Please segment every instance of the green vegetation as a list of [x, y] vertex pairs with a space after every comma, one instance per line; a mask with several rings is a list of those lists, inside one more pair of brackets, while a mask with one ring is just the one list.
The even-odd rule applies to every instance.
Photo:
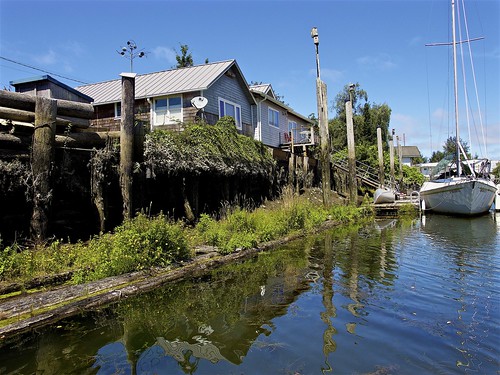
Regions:
[[291, 193], [285, 192], [280, 204], [270, 210], [261, 208], [251, 212], [236, 208], [230, 211], [224, 220], [218, 221], [203, 214], [195, 230], [196, 241], [218, 247], [222, 253], [229, 253], [238, 248], [248, 248], [253, 247], [260, 243], [280, 238], [284, 236], [303, 231], [311, 231], [323, 223], [329, 218], [340, 223], [352, 222], [362, 216], [361, 211], [353, 206], [333, 206], [327, 209], [320, 205], [315, 204], [306, 198], [302, 197], [293, 197]]
[[192, 256], [192, 250], [196, 246], [204, 244], [217, 246], [222, 254], [231, 253], [237, 249], [254, 247], [259, 243], [276, 239], [292, 234], [311, 231], [330, 218], [338, 223], [348, 223], [361, 219], [364, 215], [363, 211], [353, 206], [336, 205], [327, 209], [303, 196], [298, 196], [286, 191], [281, 200], [276, 202], [270, 202], [271, 208], [263, 207], [253, 211], [231, 208], [222, 220], [218, 221], [204, 214], [194, 228], [185, 227], [182, 222], [174, 222], [163, 215], [151, 218], [141, 214], [116, 228], [114, 232], [102, 234], [85, 243], [66, 244], [56, 241], [45, 246], [37, 246], [31, 249], [22, 249], [17, 245], [5, 247], [0, 253], [0, 281], [14, 281], [21, 282], [38, 277], [57, 274], [68, 271], [74, 271], [72, 282], [78, 283], [153, 267], [164, 267]]
[[275, 163], [271, 155], [263, 144], [243, 135], [238, 134], [235, 126], [234, 119], [226, 116], [219, 120], [216, 125], [196, 124], [185, 124], [186, 128], [183, 132], [155, 131], [147, 135], [145, 143], [145, 162], [155, 174], [160, 173], [175, 175], [183, 173], [199, 173], [206, 172], [219, 176], [248, 175], [252, 176], [261, 175], [272, 179]]

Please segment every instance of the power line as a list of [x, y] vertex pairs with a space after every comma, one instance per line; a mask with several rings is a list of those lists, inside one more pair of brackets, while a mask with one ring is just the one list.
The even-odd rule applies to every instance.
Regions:
[[86, 82], [78, 80], [63, 76], [59, 74], [38, 68], [27, 64], [12, 60], [8, 58], [1, 56], [0, 55], [0, 59], [26, 67], [56, 76], [64, 79], [84, 84], [88, 84], [88, 82]]

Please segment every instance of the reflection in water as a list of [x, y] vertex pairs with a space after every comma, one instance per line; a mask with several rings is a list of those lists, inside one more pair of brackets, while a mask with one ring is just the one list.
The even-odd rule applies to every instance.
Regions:
[[493, 373], [499, 369], [495, 344], [500, 340], [496, 313], [499, 309], [499, 236], [495, 222], [482, 219], [476, 222], [429, 216], [424, 225], [419, 222], [380, 222], [369, 228], [331, 231], [288, 245], [282, 249], [260, 254], [251, 260], [222, 267], [203, 277], [171, 285], [121, 302], [100, 311], [65, 320], [54, 326], [0, 343], [0, 373], [193, 374], [256, 373], [260, 374], [367, 373], [393, 374], [404, 368], [404, 374], [439, 373], [461, 373], [463, 367], [481, 373]]

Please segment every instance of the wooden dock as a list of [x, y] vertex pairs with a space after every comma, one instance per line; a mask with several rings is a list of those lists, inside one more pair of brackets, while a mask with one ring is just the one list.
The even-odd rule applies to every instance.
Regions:
[[376, 217], [398, 217], [400, 213], [401, 208], [407, 208], [409, 205], [414, 207], [419, 212], [420, 208], [419, 200], [413, 199], [404, 199], [400, 200], [396, 200], [394, 203], [378, 204], [373, 204], [372, 206], [374, 210]]

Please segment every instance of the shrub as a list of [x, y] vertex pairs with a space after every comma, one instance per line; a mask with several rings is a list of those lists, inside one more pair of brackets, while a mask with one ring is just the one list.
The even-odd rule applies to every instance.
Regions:
[[91, 239], [88, 244], [80, 244], [88, 255], [88, 257], [80, 259], [79, 268], [74, 280], [78, 282], [106, 277], [144, 269], [155, 266], [164, 267], [176, 261], [188, 258], [190, 255], [182, 224], [173, 222], [161, 215], [151, 219], [142, 214], [132, 219], [125, 221], [121, 226], [117, 227], [114, 234], [104, 234]]

